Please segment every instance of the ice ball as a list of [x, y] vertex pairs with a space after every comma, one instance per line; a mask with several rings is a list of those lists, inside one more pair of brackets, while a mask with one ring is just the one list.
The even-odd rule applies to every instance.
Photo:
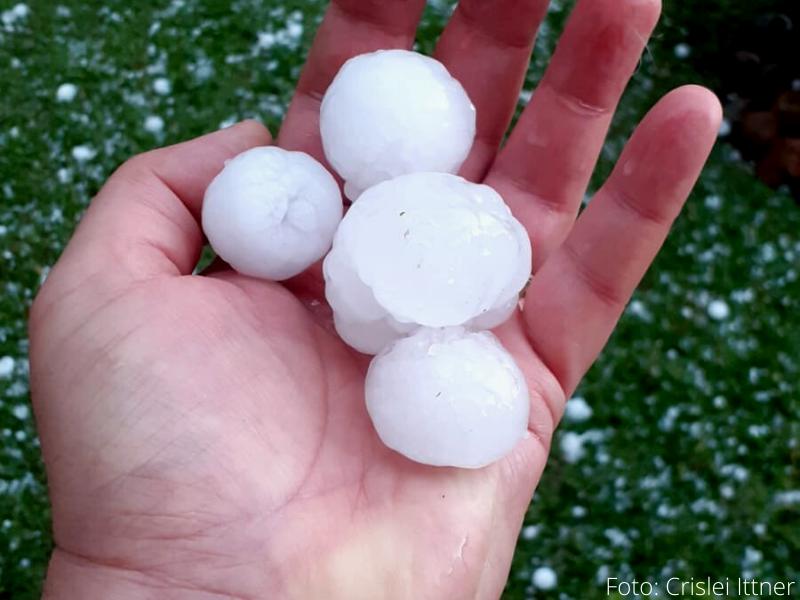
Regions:
[[463, 87], [440, 62], [418, 53], [404, 50], [383, 50], [353, 57], [345, 63], [327, 90], [321, 106], [320, 123], [323, 146], [327, 160], [345, 181], [345, 195], [353, 201], [366, 189], [382, 181], [404, 174], [426, 171], [456, 173], [468, 155], [475, 135], [476, 111]]
[[324, 266], [327, 299], [335, 314], [337, 330], [343, 339], [361, 352], [375, 354], [392, 341], [422, 326], [434, 327], [463, 326], [473, 329], [487, 329], [499, 325], [512, 314], [531, 271], [531, 246], [526, 230], [514, 217], [500, 196], [490, 187], [469, 182], [455, 175], [439, 173], [418, 173], [398, 177], [370, 188], [353, 204], [341, 223]]
[[342, 216], [343, 206], [339, 188], [334, 178], [321, 164], [305, 153], [288, 151], [275, 147], [258, 147], [249, 150], [230, 160], [207, 188], [202, 209], [203, 229], [214, 251], [237, 271], [245, 275], [274, 280], [283, 280], [298, 274], [322, 257], [330, 247], [334, 234]]
[[414, 461], [430, 465], [475, 468], [486, 466], [507, 454], [525, 436], [529, 415], [529, 394], [522, 372], [494, 335], [488, 332], [470, 332], [462, 328], [436, 329], [423, 328], [411, 336], [395, 342], [372, 360], [366, 377], [365, 390], [367, 409], [377, 432], [384, 444]]

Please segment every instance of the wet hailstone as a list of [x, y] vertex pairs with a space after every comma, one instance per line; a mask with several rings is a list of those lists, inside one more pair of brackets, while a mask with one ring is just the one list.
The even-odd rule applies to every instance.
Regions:
[[159, 133], [163, 131], [165, 125], [164, 120], [159, 116], [155, 115], [151, 115], [146, 118], [144, 122], [144, 126], [145, 130], [151, 133], [155, 134]]
[[575, 396], [568, 401], [565, 408], [564, 418], [568, 421], [578, 423], [586, 421], [591, 418], [593, 411], [583, 397]]
[[75, 160], [82, 163], [88, 161], [92, 159], [96, 156], [97, 152], [90, 146], [86, 145], [75, 146], [72, 150], [72, 155]]
[[688, 44], [684, 43], [678, 43], [674, 48], [674, 53], [676, 57], [680, 59], [684, 59], [688, 58], [691, 54], [692, 50]]
[[16, 362], [14, 358], [10, 356], [3, 356], [0, 360], [0, 379], [10, 378], [13, 373]]
[[56, 98], [58, 102], [68, 103], [74, 100], [77, 95], [78, 91], [77, 86], [71, 83], [62, 83], [57, 89], [56, 94]]
[[533, 574], [531, 580], [535, 588], [541, 590], [551, 590], [555, 588], [557, 584], [557, 576], [554, 570], [548, 566], [543, 566], [536, 569]]
[[730, 314], [730, 309], [727, 303], [723, 300], [716, 299], [710, 302], [707, 308], [707, 312], [711, 318], [718, 321], [727, 319]]
[[373, 359], [368, 371], [365, 387], [367, 409], [377, 432], [385, 445], [415, 461], [429, 465], [468, 468], [481, 468], [506, 455], [524, 436], [527, 429], [529, 412], [529, 395], [523, 375], [510, 355], [490, 332], [470, 332], [460, 327], [443, 329], [422, 328], [411, 336], [397, 341]]
[[353, 201], [366, 189], [380, 182], [404, 174], [427, 171], [456, 173], [468, 155], [475, 135], [475, 109], [461, 84], [436, 60], [414, 52], [402, 50], [383, 50], [351, 58], [346, 62], [328, 89], [322, 102], [320, 120], [322, 141], [327, 160], [345, 181], [345, 194]]
[[171, 82], [167, 79], [163, 77], [159, 77], [153, 81], [153, 89], [157, 94], [165, 96], [170, 94], [172, 90], [172, 86]]
[[230, 160], [209, 186], [205, 195], [202, 212], [203, 229], [214, 251], [241, 274], [275, 280], [283, 280], [300, 273], [323, 256], [328, 249], [342, 215], [343, 208], [338, 185], [322, 165], [305, 153], [291, 152], [274, 147], [258, 147], [247, 151]]
[[470, 329], [490, 329], [504, 322], [513, 312], [531, 271], [531, 248], [527, 233], [497, 193], [488, 186], [471, 183], [454, 175], [438, 173], [418, 173], [399, 177], [370, 188], [352, 206], [342, 221], [324, 265], [327, 298], [334, 312], [337, 331], [346, 342], [361, 352], [375, 354], [390, 342], [423, 326], [432, 327], [465, 326]]

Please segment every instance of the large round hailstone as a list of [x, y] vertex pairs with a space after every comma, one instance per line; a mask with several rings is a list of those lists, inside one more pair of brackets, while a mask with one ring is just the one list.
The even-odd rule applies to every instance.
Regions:
[[365, 391], [367, 408], [378, 435], [387, 446], [415, 461], [429, 465], [474, 468], [486, 466], [507, 454], [526, 435], [529, 413], [529, 395], [523, 375], [511, 356], [490, 332], [468, 332], [462, 328], [436, 329], [424, 328], [409, 337], [398, 340], [373, 359], [366, 378]]
[[342, 221], [334, 239], [333, 248], [325, 260], [326, 297], [334, 312], [336, 328], [342, 339], [361, 352], [376, 354], [387, 344], [423, 326], [434, 327], [465, 326], [471, 329], [488, 329], [503, 323], [513, 312], [531, 271], [531, 247], [527, 232], [513, 216], [501, 197], [490, 187], [469, 182], [455, 175], [436, 173], [418, 173], [399, 177], [370, 188], [351, 207]]
[[456, 173], [468, 155], [475, 135], [476, 111], [463, 87], [449, 73], [441, 63], [429, 57], [407, 50], [382, 50], [352, 58], [345, 63], [327, 90], [321, 106], [320, 123], [323, 146], [328, 161], [345, 181], [345, 195], [353, 201], [366, 189], [380, 182], [404, 174], [427, 171]]
[[257, 147], [240, 154], [228, 162], [206, 190], [202, 212], [203, 229], [214, 251], [237, 271], [245, 275], [274, 280], [283, 280], [298, 274], [322, 257], [329, 248], [343, 211], [342, 201], [338, 185], [331, 175], [321, 164], [305, 153], [288, 151], [275, 147]]

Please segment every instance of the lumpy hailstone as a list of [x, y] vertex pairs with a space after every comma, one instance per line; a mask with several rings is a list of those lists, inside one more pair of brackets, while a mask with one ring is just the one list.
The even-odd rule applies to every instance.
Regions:
[[362, 352], [375, 354], [390, 342], [423, 326], [434, 327], [465, 326], [471, 329], [488, 329], [503, 323], [514, 310], [531, 271], [531, 246], [526, 232], [497, 193], [488, 186], [471, 183], [455, 175], [436, 173], [419, 173], [399, 177], [370, 188], [353, 204], [341, 223], [324, 266], [327, 299], [333, 310], [337, 331], [347, 343]]
[[404, 174], [427, 171], [456, 173], [470, 152], [475, 134], [476, 111], [463, 87], [438, 61], [414, 52], [402, 50], [382, 50], [352, 58], [346, 62], [329, 87], [322, 102], [320, 120], [322, 141], [327, 160], [345, 181], [345, 194], [353, 201], [366, 189], [380, 182]]
[[490, 332], [468, 332], [462, 328], [426, 329], [396, 342], [373, 359], [368, 371], [365, 387], [367, 409], [378, 435], [387, 446], [415, 461], [429, 465], [474, 468], [486, 466], [508, 453], [526, 435], [529, 413], [529, 396], [523, 375], [512, 358]]
[[342, 215], [343, 207], [337, 183], [321, 164], [306, 154], [288, 151], [275, 147], [258, 147], [247, 151], [230, 160], [209, 186], [205, 195], [202, 212], [203, 229], [214, 251], [241, 274], [273, 280], [283, 280], [300, 273], [323, 256], [328, 249]]

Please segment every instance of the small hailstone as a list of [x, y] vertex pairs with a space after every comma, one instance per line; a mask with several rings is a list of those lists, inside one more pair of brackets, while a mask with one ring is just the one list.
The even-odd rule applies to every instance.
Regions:
[[242, 274], [273, 280], [283, 280], [300, 273], [323, 256], [328, 249], [342, 215], [343, 207], [337, 183], [324, 167], [305, 153], [288, 151], [275, 147], [258, 147], [247, 151], [230, 160], [209, 186], [205, 195], [202, 212], [203, 229], [212, 247], [219, 256]]
[[321, 106], [320, 123], [323, 146], [328, 161], [345, 181], [345, 194], [353, 201], [365, 190], [380, 182], [403, 174], [426, 171], [456, 173], [468, 155], [475, 135], [476, 111], [463, 87], [438, 61], [414, 52], [403, 50], [384, 50], [354, 57], [345, 63], [327, 90]]
[[568, 421], [577, 422], [582, 422], [587, 420], [592, 417], [593, 412], [591, 408], [584, 398], [575, 396], [568, 401], [565, 408], [565, 417]]
[[167, 95], [171, 93], [172, 87], [171, 82], [167, 78], [161, 77], [154, 80], [153, 85], [153, 89], [157, 94], [162, 95]]
[[527, 233], [496, 192], [487, 186], [471, 183], [454, 175], [439, 173], [417, 173], [396, 178], [369, 189], [350, 208], [334, 238], [333, 248], [324, 263], [327, 298], [335, 314], [337, 330], [343, 339], [361, 352], [375, 354], [393, 340], [409, 333], [420, 326], [441, 327], [464, 325], [471, 329], [488, 329], [498, 326], [512, 314], [531, 271], [531, 248]]
[[145, 119], [144, 126], [145, 130], [151, 133], [156, 134], [162, 132], [165, 124], [163, 119], [159, 116], [155, 115], [150, 115]]
[[74, 100], [77, 94], [78, 90], [77, 86], [71, 83], [65, 83], [60, 85], [57, 89], [56, 94], [56, 98], [58, 102], [68, 103]]
[[274, 45], [276, 41], [276, 35], [271, 32], [260, 32], [257, 37], [258, 37], [257, 45], [259, 48], [268, 49]]
[[674, 53], [676, 57], [680, 59], [684, 59], [688, 58], [691, 54], [691, 48], [688, 44], [684, 43], [678, 43], [674, 48]]
[[706, 197], [704, 202], [706, 207], [713, 210], [718, 210], [722, 205], [722, 198], [717, 195], [710, 195]]
[[9, 378], [12, 374], [14, 369], [15, 363], [15, 359], [10, 356], [5, 356], [0, 359], [0, 379]]
[[87, 145], [80, 145], [72, 148], [72, 155], [75, 160], [79, 162], [85, 162], [90, 160], [96, 156], [96, 151], [91, 147]]
[[532, 576], [532, 584], [538, 589], [546, 591], [554, 589], [557, 584], [557, 576], [555, 572], [552, 568], [545, 566], [536, 569]]
[[726, 118], [723, 118], [720, 124], [720, 127], [718, 131], [718, 137], [726, 137], [730, 135], [732, 130], [732, 126], [730, 121]]
[[570, 431], [566, 431], [561, 437], [561, 449], [565, 461], [569, 463], [575, 463], [582, 459], [585, 453], [584, 440], [580, 434]]
[[641, 301], [637, 299], [633, 299], [630, 303], [627, 310], [632, 314], [645, 321], [652, 321], [652, 315], [645, 304]]
[[304, 31], [304, 27], [302, 23], [294, 21], [288, 23], [286, 29], [288, 36], [292, 39], [297, 39], [301, 37]]
[[219, 123], [218, 127], [220, 130], [229, 128], [235, 125], [239, 120], [237, 116], [230, 116]]
[[16, 23], [19, 20], [24, 19], [29, 16], [30, 10], [27, 4], [19, 3], [9, 9], [2, 12], [0, 15], [4, 24], [9, 27]]
[[30, 410], [27, 404], [17, 404], [12, 410], [13, 415], [21, 420], [26, 420], [30, 414]]
[[528, 425], [529, 397], [524, 377], [511, 356], [490, 332], [468, 332], [462, 328], [436, 329], [424, 328], [409, 337], [398, 340], [373, 359], [366, 376], [365, 391], [367, 408], [378, 435], [387, 446], [415, 461], [428, 465], [473, 468], [486, 466], [507, 454], [524, 436]]
[[707, 311], [710, 317], [715, 320], [723, 320], [728, 318], [730, 314], [730, 309], [727, 303], [722, 300], [714, 300], [707, 306]]

